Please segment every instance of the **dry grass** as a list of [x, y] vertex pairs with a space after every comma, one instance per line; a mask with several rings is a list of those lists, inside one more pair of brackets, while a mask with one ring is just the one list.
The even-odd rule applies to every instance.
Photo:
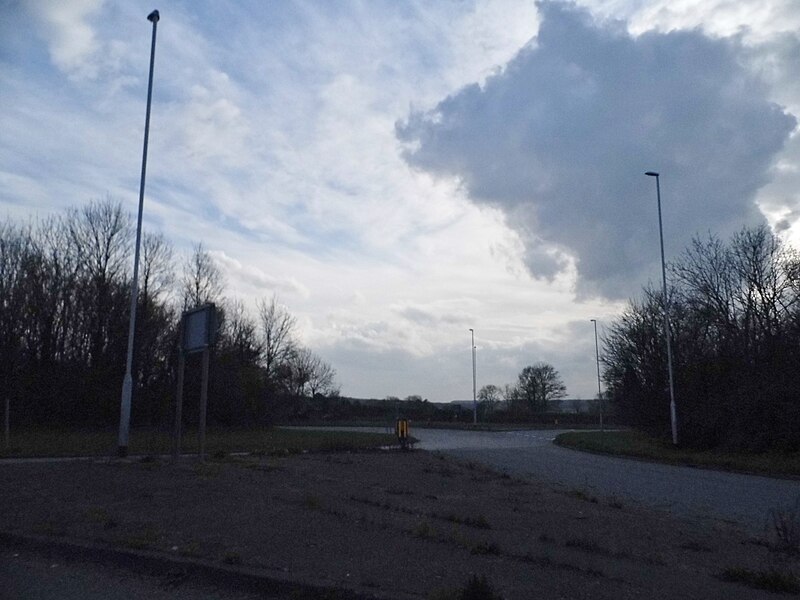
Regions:
[[745, 472], [774, 476], [800, 476], [800, 453], [785, 453], [775, 452], [754, 454], [750, 453], [734, 453], [715, 451], [699, 451], [683, 448], [676, 448], [668, 441], [657, 439], [635, 431], [593, 431], [589, 432], [571, 432], [560, 434], [554, 442], [558, 445], [580, 450], [640, 458], [666, 463]]
[[[208, 430], [206, 441], [206, 453], [212, 457], [223, 457], [230, 452], [249, 452], [261, 455], [288, 455], [303, 452], [358, 450], [396, 444], [394, 435], [357, 432], [299, 430], [275, 428], [220, 428]], [[0, 458], [23, 457], [103, 456], [115, 456], [117, 449], [117, 430], [74, 430], [37, 428], [13, 433], [9, 449], [0, 449]], [[148, 456], [171, 453], [174, 446], [170, 432], [155, 430], [133, 430], [130, 435], [129, 454]], [[189, 431], [183, 437], [182, 452], [187, 453], [199, 452], [197, 432]]]

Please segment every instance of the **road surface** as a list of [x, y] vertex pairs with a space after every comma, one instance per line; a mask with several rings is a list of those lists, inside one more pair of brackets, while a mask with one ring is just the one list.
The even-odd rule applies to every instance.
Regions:
[[[613, 499], [627, 505], [637, 505], [666, 510], [678, 515], [702, 519], [722, 520], [739, 524], [756, 534], [772, 528], [770, 510], [788, 509], [800, 502], [800, 481], [668, 465], [586, 453], [560, 447], [553, 444], [554, 438], [564, 430], [533, 430], [494, 432], [413, 428], [411, 434], [419, 440], [417, 448], [443, 452], [463, 460], [480, 462], [510, 474], [533, 477], [550, 483], [566, 491], [579, 491], [604, 500]], [[384, 427], [373, 431], [385, 431]]]
[[627, 504], [636, 504], [663, 509], [685, 516], [704, 519], [719, 519], [739, 523], [755, 533], [762, 533], [765, 527], [771, 527], [770, 511], [777, 508], [790, 508], [800, 501], [800, 481], [732, 473], [687, 467], [674, 466], [586, 453], [556, 446], [551, 442], [560, 431], [541, 431], [478, 432], [418, 429], [411, 433], [420, 440], [419, 448], [442, 451], [465, 460], [479, 461], [512, 474], [530, 476], [550, 482], [566, 490], [578, 490], [602, 499], [613, 498]]

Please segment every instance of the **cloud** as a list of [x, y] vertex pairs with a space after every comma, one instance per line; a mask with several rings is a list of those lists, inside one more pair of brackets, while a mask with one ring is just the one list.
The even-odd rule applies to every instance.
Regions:
[[742, 65], [743, 50], [737, 38], [711, 39], [698, 30], [629, 35], [623, 21], [594, 21], [589, 13], [567, 4], [542, 3], [539, 35], [485, 83], [466, 86], [428, 111], [413, 111], [395, 127], [398, 138], [407, 145], [403, 156], [411, 166], [443, 178], [457, 178], [474, 203], [499, 208], [525, 246], [525, 264], [534, 277], [549, 279], [573, 268], [577, 274], [576, 291], [579, 297], [599, 295], [617, 299], [632, 295], [652, 275], [659, 256], [654, 181], [643, 176], [644, 170], [660, 170], [667, 254], [678, 254], [694, 233], [712, 230], [723, 235], [762, 218], [753, 201], [757, 192], [768, 180], [769, 168], [797, 122], [767, 98], [767, 86]]
[[427, 305], [411, 304], [395, 305], [391, 307], [393, 311], [411, 323], [425, 328], [457, 325], [466, 328], [474, 319], [467, 309], [468, 307], [466, 301], [444, 301]]
[[47, 42], [52, 62], [62, 71], [78, 79], [96, 77], [98, 72], [97, 57], [99, 46], [94, 30], [88, 21], [102, 7], [102, 0], [66, 0], [62, 1], [30, 1], [25, 3], [28, 9], [39, 21], [42, 33]]
[[268, 295], [267, 291], [279, 294], [287, 294], [305, 299], [310, 298], [310, 292], [308, 288], [293, 277], [281, 278], [266, 274], [260, 269], [250, 264], [244, 264], [222, 251], [210, 251], [209, 253], [228, 278], [236, 282], [259, 292], [264, 296]]

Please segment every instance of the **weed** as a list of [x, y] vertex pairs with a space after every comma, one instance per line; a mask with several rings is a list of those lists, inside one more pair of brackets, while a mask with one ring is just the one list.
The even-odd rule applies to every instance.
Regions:
[[766, 571], [755, 571], [741, 567], [729, 567], [722, 572], [720, 579], [727, 581], [739, 583], [753, 588], [765, 590], [776, 593], [787, 593], [796, 594], [800, 593], [800, 582], [794, 574], [786, 572], [779, 571], [773, 568]]
[[556, 562], [548, 555], [534, 556], [529, 553], [527, 555], [514, 557], [524, 562], [535, 565], [539, 567], [556, 569], [564, 571], [576, 572], [580, 572], [595, 578], [606, 578], [605, 573], [599, 570], [591, 568], [584, 569], [578, 566], [563, 562]]
[[623, 509], [624, 507], [622, 501], [615, 496], [611, 496], [608, 500], [608, 505], [613, 508], [618, 509]]
[[138, 534], [130, 535], [125, 537], [121, 540], [121, 544], [126, 547], [137, 550], [147, 549], [153, 546], [157, 541], [157, 534], [151, 530], [145, 530]]
[[556, 542], [555, 538], [545, 533], [543, 533], [539, 535], [539, 541], [543, 543], [549, 543], [551, 544]]
[[421, 521], [412, 531], [412, 535], [417, 538], [426, 539], [432, 538], [434, 534], [434, 531], [430, 524], [426, 521]]
[[437, 589], [432, 591], [428, 596], [428, 600], [459, 600], [460, 596], [460, 590], [454, 589], [448, 588], [450, 589]]
[[283, 470], [283, 467], [275, 465], [258, 462], [245, 462], [241, 465], [247, 469], [268, 473], [279, 471]]
[[483, 575], [480, 577], [473, 575], [463, 589], [458, 600], [501, 600], [501, 596], [495, 592], [494, 588]]
[[189, 577], [189, 573], [185, 570], [176, 568], [177, 569], [169, 569], [161, 579], [160, 585], [164, 588], [173, 589], [182, 585]]
[[445, 477], [451, 477], [457, 473], [455, 471], [446, 467], [436, 468], [429, 468], [425, 467], [422, 472], [429, 474], [434, 474], [439, 475]]
[[32, 529], [34, 533], [42, 535], [61, 537], [67, 535], [66, 527], [62, 524], [51, 521], [44, 522], [33, 525]]
[[795, 554], [800, 552], [800, 496], [793, 506], [788, 508], [773, 509], [770, 513], [774, 531], [777, 541], [777, 549], [788, 553]]
[[502, 600], [502, 596], [496, 593], [493, 587], [488, 581], [485, 576], [477, 576], [473, 575], [464, 587], [460, 588], [439, 589], [434, 591], [428, 596], [429, 600]]
[[470, 553], [474, 555], [497, 555], [501, 554], [501, 550], [498, 545], [493, 542], [481, 542], [471, 547]]
[[[569, 548], [575, 548], [583, 551], [592, 554], [620, 559], [631, 559], [635, 558], [630, 553], [623, 551], [614, 552], [610, 549], [600, 545], [594, 541], [581, 538], [572, 538], [565, 541], [565, 546]], [[639, 560], [648, 564], [664, 564], [659, 559], [641, 558]]]
[[451, 514], [439, 517], [439, 516], [433, 513], [432, 517], [436, 518], [440, 518], [447, 521], [468, 526], [481, 529], [491, 529], [491, 526], [484, 516], [480, 515], [476, 517], [462, 516]]
[[194, 465], [193, 469], [196, 475], [203, 479], [209, 479], [218, 476], [221, 470], [220, 464], [201, 462], [199, 462]]
[[553, 559], [547, 555], [535, 556], [529, 553], [519, 557], [519, 560], [541, 567], [551, 567], [555, 566]]
[[189, 557], [193, 557], [197, 558], [202, 556], [201, 548], [198, 542], [194, 540], [187, 542], [183, 547], [179, 547], [178, 553], [183, 556]]
[[311, 510], [319, 510], [321, 507], [321, 502], [319, 497], [314, 495], [307, 495], [304, 500], [305, 507]]
[[579, 538], [572, 538], [565, 541], [565, 546], [569, 548], [575, 548], [590, 553], [605, 556], [611, 556], [613, 553], [609, 549], [602, 546], [591, 540]]
[[398, 507], [394, 507], [387, 502], [382, 502], [374, 500], [367, 498], [362, 498], [350, 495], [349, 499], [352, 501], [361, 503], [366, 505], [371, 506], [385, 510], [393, 510], [396, 512], [407, 512], [410, 514], [416, 514], [411, 511], [405, 511]]
[[242, 559], [239, 553], [234, 551], [228, 551], [223, 555], [222, 560], [223, 563], [229, 565], [242, 565]]
[[713, 552], [713, 549], [709, 547], [693, 541], [680, 544], [680, 548], [683, 549], [698, 552]]
[[405, 488], [396, 486], [391, 486], [385, 489], [385, 493], [392, 495], [413, 495], [413, 492]]
[[598, 503], [597, 497], [587, 494], [584, 490], [580, 489], [575, 489], [567, 492], [567, 495], [581, 500], [593, 503]]
[[87, 511], [86, 516], [88, 520], [102, 525], [104, 529], [111, 529], [117, 526], [118, 524], [115, 519], [112, 518], [104, 508], [92, 508]]

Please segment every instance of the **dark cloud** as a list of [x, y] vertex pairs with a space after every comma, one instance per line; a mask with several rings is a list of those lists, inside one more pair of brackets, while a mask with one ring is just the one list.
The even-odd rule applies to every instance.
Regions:
[[438, 175], [458, 177], [474, 202], [500, 208], [526, 245], [525, 262], [532, 275], [550, 279], [574, 257], [579, 272], [577, 294], [621, 298], [635, 293], [656, 271], [658, 252], [655, 182], [642, 174], [647, 170], [660, 171], [667, 255], [677, 255], [695, 232], [713, 231], [723, 235], [762, 218], [753, 201], [756, 191], [766, 183], [769, 166], [795, 126], [795, 119], [767, 100], [766, 86], [742, 65], [744, 52], [736, 39], [710, 39], [697, 30], [629, 36], [622, 21], [595, 22], [588, 13], [569, 4], [540, 3], [542, 20], [538, 37], [483, 85], [468, 85], [427, 112], [413, 112], [397, 126], [397, 137], [408, 144], [404, 157], [413, 166]]

